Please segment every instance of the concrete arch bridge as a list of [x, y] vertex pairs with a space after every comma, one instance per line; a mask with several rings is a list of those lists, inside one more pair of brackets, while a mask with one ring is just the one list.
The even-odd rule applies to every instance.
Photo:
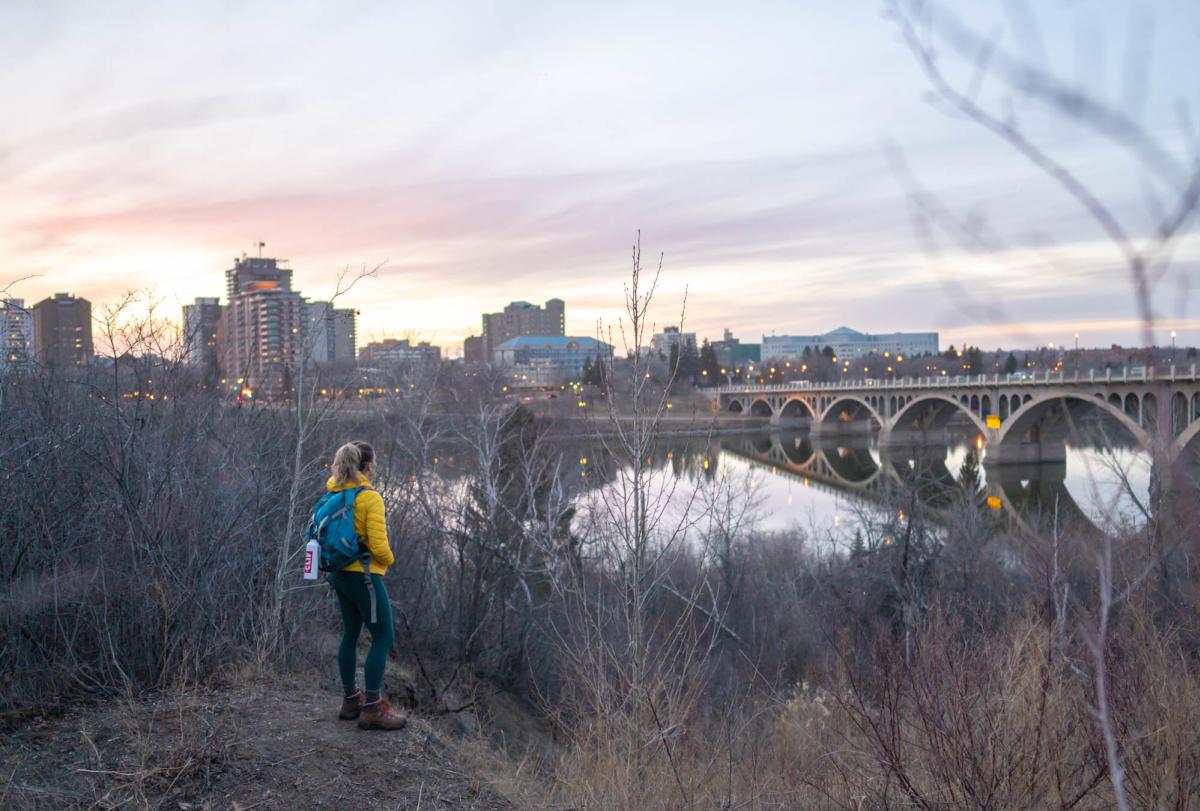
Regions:
[[854, 381], [824, 384], [801, 382], [767, 385], [731, 385], [717, 389], [713, 395], [722, 413], [767, 419], [773, 425], [810, 430], [815, 435], [868, 434], [878, 432], [880, 445], [944, 440], [953, 423], [966, 424], [976, 429], [986, 445], [985, 465], [1065, 461], [1065, 442], [1088, 426], [1115, 425], [1138, 444], [1170, 463], [1186, 454], [1200, 454], [1200, 379], [1194, 364], [1185, 369], [1173, 367], [1156, 374], [1153, 369], [1080, 375], [977, 375]]

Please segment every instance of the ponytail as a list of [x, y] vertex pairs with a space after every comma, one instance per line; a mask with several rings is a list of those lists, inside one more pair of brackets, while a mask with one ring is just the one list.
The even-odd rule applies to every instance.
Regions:
[[335, 486], [342, 486], [349, 482], [356, 482], [362, 478], [361, 473], [374, 461], [375, 455], [373, 449], [368, 443], [361, 441], [352, 441], [338, 448], [335, 454], [332, 469], [333, 482]]

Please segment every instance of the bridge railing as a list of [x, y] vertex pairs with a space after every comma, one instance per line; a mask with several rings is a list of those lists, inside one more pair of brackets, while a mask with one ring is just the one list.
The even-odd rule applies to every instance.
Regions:
[[972, 387], [989, 388], [997, 386], [1040, 386], [1087, 383], [1193, 382], [1197, 380], [1197, 365], [1193, 363], [1188, 368], [1180, 368], [1173, 364], [1161, 373], [1154, 367], [1123, 367], [1118, 374], [1107, 368], [1102, 376], [1091, 369], [1084, 376], [1076, 372], [1069, 376], [1062, 372], [1054, 374], [1048, 370], [1040, 375], [1033, 373], [925, 376], [894, 378], [873, 378], [862, 380], [815, 383], [804, 381], [770, 384], [730, 384], [717, 387], [718, 394], [736, 394], [802, 391], [821, 392], [855, 390], [931, 389]]

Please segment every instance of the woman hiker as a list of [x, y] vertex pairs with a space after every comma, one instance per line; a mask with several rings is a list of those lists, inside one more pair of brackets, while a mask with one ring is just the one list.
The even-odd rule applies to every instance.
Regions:
[[[368, 587], [362, 564], [357, 561], [329, 575], [329, 581], [337, 596], [342, 618], [343, 634], [338, 653], [338, 663], [345, 697], [338, 718], [346, 720], [358, 719], [359, 729], [397, 730], [404, 727], [408, 721], [381, 694], [382, 678], [394, 636], [391, 608], [383, 576], [395, 559], [388, 543], [385, 506], [381, 495], [371, 487], [370, 480], [376, 469], [374, 450], [367, 442], [353, 441], [340, 447], [335, 454], [332, 474], [327, 483], [328, 492], [339, 492], [354, 488], [362, 488], [354, 498], [354, 529], [370, 553], [369, 575], [371, 588]], [[356, 686], [357, 660], [357, 643], [364, 623], [370, 631], [371, 643], [364, 665], [364, 692]], [[372, 623], [372, 598], [375, 602], [375, 621]]]

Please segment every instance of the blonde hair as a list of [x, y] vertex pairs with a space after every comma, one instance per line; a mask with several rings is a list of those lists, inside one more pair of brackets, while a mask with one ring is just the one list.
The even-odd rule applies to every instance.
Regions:
[[349, 482], [355, 482], [363, 478], [362, 473], [374, 460], [375, 456], [373, 449], [368, 443], [361, 441], [351, 441], [338, 448], [333, 461], [332, 470], [333, 481], [335, 486], [341, 486]]

